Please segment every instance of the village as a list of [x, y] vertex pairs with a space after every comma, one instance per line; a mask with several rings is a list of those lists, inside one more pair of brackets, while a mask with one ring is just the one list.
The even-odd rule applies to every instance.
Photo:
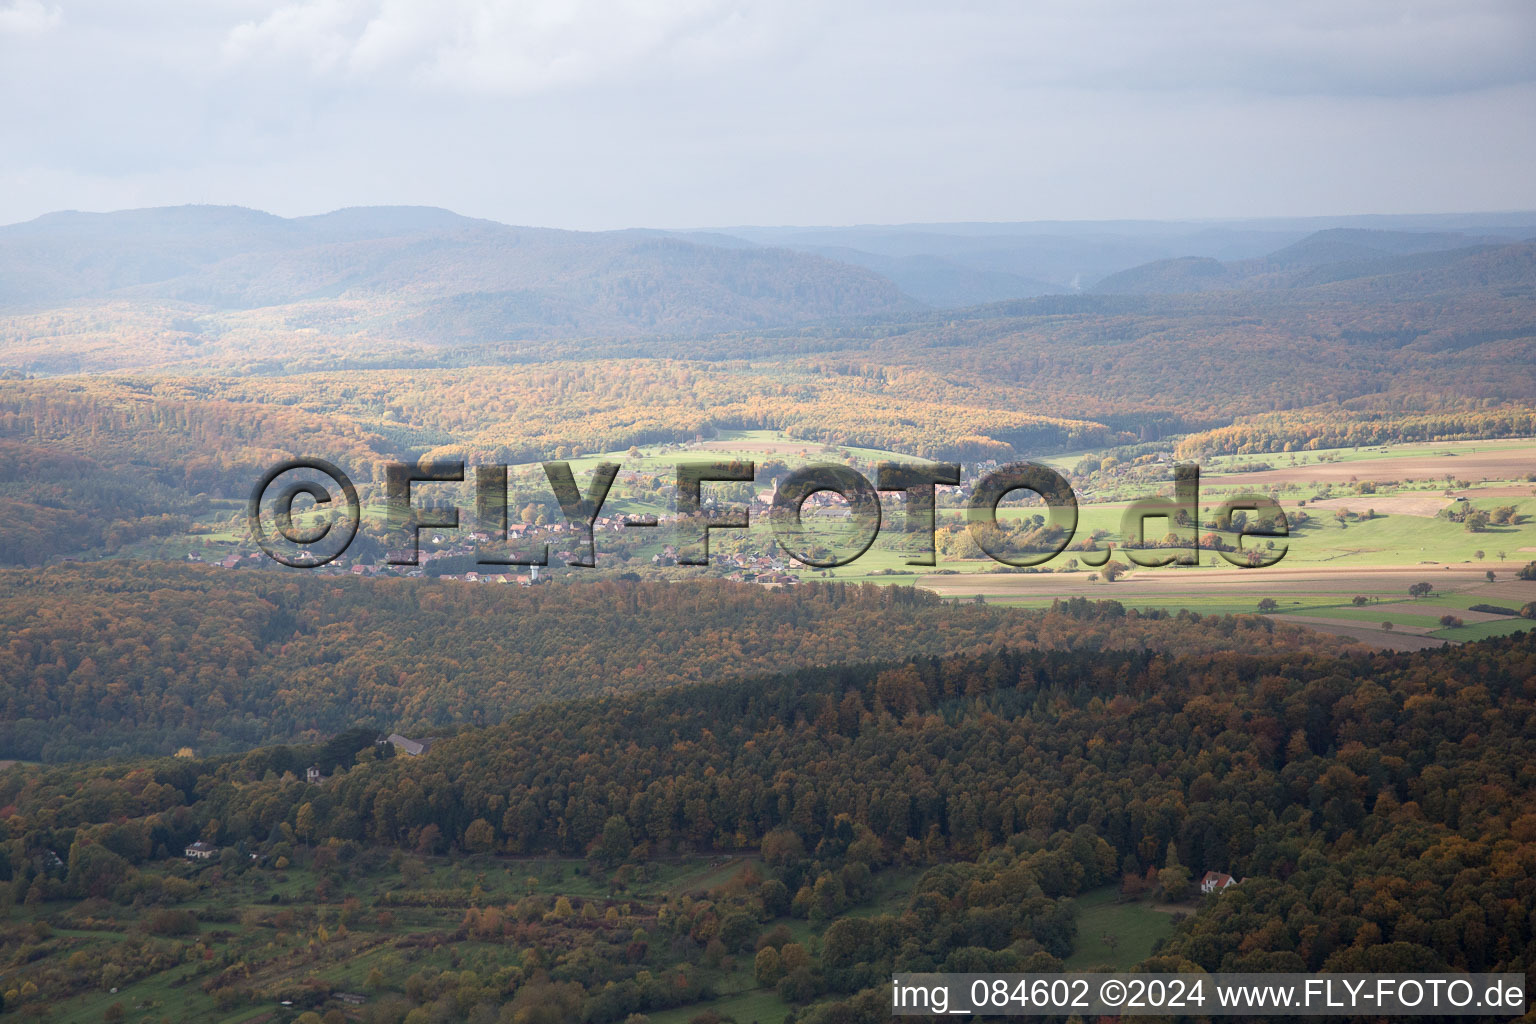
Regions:
[[[422, 530], [416, 550], [390, 548], [382, 559], [361, 555], [314, 566], [310, 571], [329, 576], [420, 578], [428, 577], [461, 582], [535, 586], [551, 580], [551, 571], [579, 565], [584, 530], [569, 523], [538, 524], [516, 522], [508, 525], [506, 549], [487, 554], [493, 536], [482, 530]], [[726, 580], [768, 586], [794, 585], [799, 580], [784, 557], [746, 551], [721, 552], [715, 544], [709, 568]], [[634, 562], [603, 550], [602, 537], [612, 538], [636, 527], [675, 528], [681, 516], [668, 515], [641, 520], [623, 513], [597, 516], [592, 523], [592, 545], [598, 558], [607, 558], [607, 567], [631, 568]], [[217, 559], [206, 559], [200, 551], [188, 551], [187, 562], [209, 562], [225, 569], [258, 568], [273, 564], [262, 551], [236, 551]], [[678, 566], [678, 544], [664, 543], [641, 562], [658, 569]], [[805, 503], [834, 520], [848, 511], [834, 495], [819, 492]], [[759, 522], [765, 522], [775, 493], [771, 489], [754, 496], [748, 515]], [[542, 542], [546, 546], [541, 560], [537, 546]]]

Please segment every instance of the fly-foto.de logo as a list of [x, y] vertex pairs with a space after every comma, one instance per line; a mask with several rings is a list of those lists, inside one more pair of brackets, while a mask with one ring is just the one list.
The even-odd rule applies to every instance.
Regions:
[[[937, 488], [960, 486], [963, 468], [956, 463], [882, 461], [875, 466], [874, 480], [846, 464], [806, 464], [780, 478], [762, 515], [778, 547], [798, 563], [820, 569], [849, 565], [870, 550], [893, 506], [900, 507], [900, 532], [910, 543], [908, 566], [936, 565]], [[1285, 557], [1290, 526], [1277, 500], [1255, 493], [1226, 498], [1203, 525], [1200, 518], [1198, 465], [1175, 465], [1172, 496], [1143, 497], [1128, 503], [1120, 520], [1120, 552], [1138, 566], [1197, 565], [1203, 548], [1239, 568], [1268, 568]], [[356, 485], [340, 468], [324, 459], [290, 459], [270, 469], [255, 485], [246, 510], [252, 535], [270, 557], [286, 566], [309, 568], [327, 564], [343, 554], [358, 535], [363, 508]], [[1050, 465], [1020, 461], [991, 470], [975, 481], [964, 504], [965, 526], [977, 548], [989, 558], [1011, 567], [1041, 566], [1065, 552], [1079, 529], [1079, 503], [1070, 482]], [[751, 504], [712, 497], [709, 486], [754, 482], [757, 468], [752, 461], [681, 462], [675, 466], [673, 516], [629, 515], [619, 521], [624, 528], [670, 528], [677, 565], [708, 565], [712, 531], [753, 529]], [[382, 468], [382, 525], [389, 542], [388, 565], [418, 565], [422, 531], [460, 529], [463, 507], [428, 502], [433, 487], [467, 482], [465, 462], [440, 461], [419, 464], [387, 463]], [[473, 467], [472, 516], [479, 565], [549, 566], [550, 540], [527, 536], [509, 520], [509, 466], [495, 464]], [[596, 526], [623, 464], [599, 461], [581, 482], [567, 461], [540, 464], [563, 521], [565, 565], [581, 568], [597, 566]], [[805, 514], [806, 505], [819, 495], [835, 495], [846, 506], [833, 539], [824, 522]], [[1020, 545], [998, 507], [1015, 495], [1030, 497], [1039, 511], [1011, 521], [1029, 526], [1027, 540]], [[1116, 542], [1073, 553], [1078, 560], [1093, 567], [1105, 565]], [[1243, 544], [1249, 537], [1265, 539], [1264, 548]], [[1161, 535], [1151, 523], [1167, 525]]]

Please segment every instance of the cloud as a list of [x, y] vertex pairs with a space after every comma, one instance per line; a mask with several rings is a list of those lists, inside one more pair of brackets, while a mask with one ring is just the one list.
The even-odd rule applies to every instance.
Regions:
[[513, 222], [569, 226], [1119, 217], [1531, 208], [1535, 205], [1536, 3], [1520, 0], [968, 0], [238, 0], [0, 0], [0, 222], [60, 208], [228, 201], [293, 214], [363, 203], [423, 203]]
[[1186, 0], [1128, 5], [1115, 0], [1088, 1], [1068, 18], [1033, 17], [1031, 31], [1039, 42], [1034, 54], [1043, 79], [1054, 83], [1130, 89], [1221, 89], [1275, 95], [1431, 95], [1489, 88], [1536, 80], [1536, 63], [1529, 58], [1536, 41], [1536, 8], [1524, 0], [1403, 0], [1390, 4], [1351, 0], [1301, 0], [1280, 4], [1248, 0], [1213, 5]]
[[234, 65], [249, 66], [279, 61], [296, 62], [317, 76], [360, 82], [386, 80], [505, 96], [526, 96], [560, 88], [616, 80], [654, 70], [707, 66], [751, 48], [774, 19], [765, 6], [754, 13], [748, 4], [721, 0], [527, 0], [513, 4], [491, 0], [304, 0], [285, 4], [262, 19], [243, 22], [227, 33], [223, 53]]
[[1489, 88], [1536, 79], [1536, 6], [1525, 0], [1400, 0], [1390, 4], [1359, 0], [1230, 0], [1216, 6], [1202, 0], [1076, 0], [1068, 5], [1046, 0], [974, 0], [932, 5], [903, 0], [854, 0], [829, 6], [790, 0], [290, 0], [261, 18], [237, 24], [225, 34], [224, 57], [241, 67], [287, 62], [319, 77], [357, 84], [381, 81], [492, 95], [526, 96], [561, 88], [709, 71], [734, 71], [763, 56], [792, 59], [797, 53], [849, 71], [866, 67], [901, 79], [943, 67], [992, 88], [1066, 88], [1167, 91], [1213, 89], [1276, 95], [1429, 95]]
[[57, 28], [63, 23], [63, 12], [57, 7], [46, 7], [38, 0], [14, 0], [8, 5], [0, 6], [0, 35], [7, 34], [25, 36], [40, 35]]

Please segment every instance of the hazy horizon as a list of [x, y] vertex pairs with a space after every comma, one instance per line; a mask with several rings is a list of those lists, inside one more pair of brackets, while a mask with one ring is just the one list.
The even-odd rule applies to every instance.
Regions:
[[511, 227], [591, 233], [633, 231], [654, 231], [674, 233], [785, 232], [826, 230], [853, 231], [868, 229], [998, 229], [1017, 228], [1150, 226], [1189, 227], [1287, 226], [1298, 228], [1356, 225], [1402, 230], [1450, 230], [1444, 223], [1482, 218], [1519, 220], [1536, 218], [1536, 204], [1530, 208], [1442, 210], [1368, 213], [1324, 213], [1217, 217], [1141, 218], [1071, 218], [1067, 219], [926, 221], [920, 220], [868, 222], [849, 221], [672, 225], [635, 223], [608, 228], [573, 227], [559, 224], [510, 222], [433, 204], [353, 204], [288, 214], [240, 203], [202, 203], [184, 202], [146, 206], [92, 209], [76, 208], [51, 209], [25, 219], [0, 222], [0, 230], [65, 215], [103, 216], [183, 209], [238, 210], [290, 220], [314, 219], [351, 211], [374, 210], [430, 210]]

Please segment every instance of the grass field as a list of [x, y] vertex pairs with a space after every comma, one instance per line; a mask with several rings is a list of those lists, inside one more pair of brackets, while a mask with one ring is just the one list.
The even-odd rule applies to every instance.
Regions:
[[652, 1024], [686, 1024], [706, 1009], [733, 1020], [740, 1024], [778, 1024], [796, 1007], [781, 1000], [772, 989], [756, 989], [749, 992], [723, 997], [707, 1003], [656, 1012], [647, 1015]]
[[1469, 623], [1459, 627], [1437, 629], [1432, 635], [1441, 638], [1457, 642], [1464, 642], [1508, 635], [1536, 628], [1536, 623], [1529, 620], [1514, 619], [1508, 620]]
[[1127, 970], [1151, 954], [1157, 941], [1172, 934], [1174, 926], [1173, 914], [1154, 909], [1148, 900], [1121, 903], [1116, 886], [1107, 886], [1084, 894], [1076, 900], [1078, 912], [1078, 935], [1076, 949], [1063, 963], [1068, 970]]

